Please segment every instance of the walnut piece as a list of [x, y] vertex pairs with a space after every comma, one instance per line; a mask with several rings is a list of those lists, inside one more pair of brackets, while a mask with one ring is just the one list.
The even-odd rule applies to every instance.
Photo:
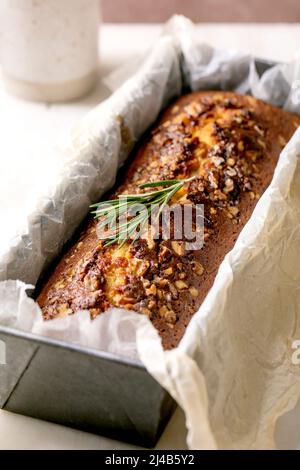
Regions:
[[185, 254], [185, 248], [183, 242], [174, 241], [174, 239], [171, 243], [172, 248], [177, 255], [182, 256]]
[[156, 288], [155, 284], [153, 284], [149, 287], [151, 288], [146, 289], [146, 295], [148, 296], [153, 295], [155, 296], [157, 292], [157, 288]]
[[193, 286], [189, 288], [189, 291], [193, 297], [197, 297], [198, 295], [198, 290], [194, 287]]
[[173, 310], [169, 309], [165, 306], [161, 306], [159, 310], [159, 315], [166, 320], [166, 322], [173, 324], [176, 322], [177, 318], [175, 313]]
[[99, 289], [99, 280], [94, 276], [92, 276], [88, 274], [84, 277], [84, 284], [86, 288], [93, 292]]
[[173, 269], [174, 268], [170, 267], [168, 268], [163, 271], [165, 275], [171, 275], [173, 273]]
[[204, 269], [202, 265], [198, 262], [197, 261], [193, 261], [191, 262], [192, 266], [192, 270], [198, 275], [202, 275], [204, 271]]
[[60, 304], [57, 308], [58, 316], [62, 317], [73, 313], [72, 309], [70, 308], [69, 307], [68, 303], [62, 303], [64, 304]]
[[180, 280], [176, 280], [175, 283], [176, 288], [180, 290], [188, 288], [188, 286], [184, 281]]

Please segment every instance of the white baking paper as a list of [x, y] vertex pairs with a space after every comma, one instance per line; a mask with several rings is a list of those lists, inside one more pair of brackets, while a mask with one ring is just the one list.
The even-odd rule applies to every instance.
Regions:
[[[252, 57], [237, 51], [217, 50], [197, 42], [191, 22], [183, 17], [175, 17], [164, 27], [164, 33], [149, 52], [145, 61], [137, 60], [135, 65], [142, 64], [132, 76], [134, 66], [130, 66], [130, 78], [108, 100], [97, 107], [77, 126], [66, 150], [69, 158], [58, 180], [39, 200], [26, 225], [0, 256], [0, 324], [108, 351], [134, 359], [140, 358], [150, 373], [169, 391], [185, 412], [188, 431], [188, 444], [191, 449], [215, 448], [246, 449], [274, 448], [274, 427], [278, 416], [294, 407], [300, 396], [300, 368], [293, 359], [295, 340], [300, 339], [300, 165], [300, 130], [295, 134], [282, 153], [271, 185], [259, 201], [252, 217], [243, 230], [234, 248], [226, 257], [220, 268], [214, 284], [203, 304], [190, 323], [178, 348], [163, 352], [158, 334], [145, 316], [118, 309], [111, 309], [92, 322], [87, 311], [66, 318], [43, 322], [37, 304], [28, 296], [37, 280], [88, 211], [89, 204], [96, 201], [113, 184], [118, 167], [123, 163], [134, 143], [156, 118], [160, 110], [187, 85], [192, 89], [231, 89], [241, 92], [251, 90], [254, 95], [300, 114], [299, 90], [296, 85], [300, 79], [299, 62], [274, 67], [259, 78]], [[108, 77], [106, 81], [113, 89], [126, 73], [124, 67], [121, 73]]]

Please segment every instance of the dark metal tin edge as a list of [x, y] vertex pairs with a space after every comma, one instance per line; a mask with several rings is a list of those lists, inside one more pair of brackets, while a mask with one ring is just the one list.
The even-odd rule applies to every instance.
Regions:
[[28, 340], [38, 344], [44, 344], [48, 346], [55, 346], [61, 348], [67, 349], [80, 353], [84, 355], [90, 355], [115, 362], [124, 365], [135, 367], [141, 369], [146, 369], [143, 365], [138, 359], [136, 360], [121, 356], [114, 353], [107, 352], [102, 350], [81, 345], [65, 341], [52, 338], [49, 336], [45, 336], [39, 335], [22, 330], [19, 330], [15, 328], [7, 327], [0, 325], [0, 334], [4, 334]]

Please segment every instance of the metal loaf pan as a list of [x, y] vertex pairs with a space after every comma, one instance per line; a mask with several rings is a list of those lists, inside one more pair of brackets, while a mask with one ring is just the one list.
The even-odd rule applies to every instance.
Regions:
[[[6, 346], [6, 365], [0, 365], [0, 407], [6, 410], [72, 427], [147, 447], [154, 446], [175, 408], [175, 403], [168, 393], [151, 377], [141, 363], [103, 352], [55, 340], [0, 326], [0, 340], [4, 341]], [[256, 66], [260, 75], [275, 63], [256, 59]]]

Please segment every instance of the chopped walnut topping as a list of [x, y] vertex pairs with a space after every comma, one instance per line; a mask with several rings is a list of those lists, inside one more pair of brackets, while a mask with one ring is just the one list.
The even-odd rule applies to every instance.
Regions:
[[150, 262], [148, 260], [144, 260], [138, 259], [137, 262], [138, 267], [137, 270], [137, 274], [141, 276], [142, 276], [146, 273], [150, 266]]
[[229, 192], [233, 191], [234, 187], [234, 183], [232, 179], [231, 178], [227, 178], [225, 181], [225, 188], [222, 190], [226, 193], [230, 193]]
[[152, 313], [148, 308], [144, 307], [139, 307], [139, 311], [143, 314], [146, 315], [150, 320], [152, 316]]
[[73, 313], [72, 309], [70, 308], [69, 307], [68, 303], [65, 303], [58, 305], [57, 310], [58, 315], [61, 316], [65, 316], [69, 315]]
[[149, 287], [151, 283], [150, 284], [150, 280], [142, 278], [141, 281], [142, 279], [142, 283], [144, 288], [148, 288]]
[[172, 275], [173, 271], [173, 269], [174, 268], [170, 267], [168, 268], [163, 271], [165, 275]]
[[165, 245], [161, 246], [160, 245], [159, 257], [159, 261], [161, 262], [165, 260], [171, 255], [172, 255], [172, 251]]
[[176, 288], [180, 289], [180, 290], [188, 288], [188, 286], [184, 281], [180, 280], [176, 280], [175, 283]]
[[204, 269], [202, 265], [198, 262], [196, 261], [192, 261], [192, 268], [194, 272], [198, 275], [202, 275], [204, 271]]
[[153, 295], [155, 296], [157, 292], [157, 288], [156, 288], [155, 284], [151, 284], [151, 287], [147, 289], [146, 290], [146, 295], [148, 296]]
[[173, 241], [171, 241], [171, 245], [173, 250], [174, 250], [177, 255], [182, 256], [185, 254], [185, 248], [183, 242]]
[[234, 168], [230, 168], [226, 170], [226, 174], [230, 177], [233, 177], [237, 175], [237, 173], [235, 169]]
[[154, 247], [155, 249], [155, 242], [149, 233], [148, 233], [146, 237], [145, 238], [149, 249], [152, 250]]
[[242, 152], [244, 149], [244, 145], [243, 141], [239, 141], [238, 144], [238, 150]]
[[157, 289], [157, 297], [160, 299], [164, 298], [163, 297], [163, 292], [159, 289]]
[[238, 123], [239, 124], [241, 124], [243, 121], [243, 116], [239, 115], [235, 115], [237, 116], [234, 116], [234, 121]]
[[217, 189], [218, 187], [218, 181], [215, 175], [211, 172], [210, 172], [208, 176], [208, 180], [210, 183], [212, 188]]
[[66, 285], [64, 280], [59, 280], [61, 281], [56, 282], [54, 286], [56, 290], [57, 289], [63, 289]]
[[177, 319], [176, 315], [174, 311], [169, 309], [165, 306], [161, 306], [159, 310], [159, 315], [163, 318], [169, 323], [173, 324], [175, 323]]
[[193, 101], [193, 102], [186, 106], [185, 107], [184, 109], [187, 114], [193, 118], [197, 118], [201, 113], [203, 110], [201, 104], [195, 101]]
[[91, 291], [96, 291], [99, 289], [100, 283], [98, 278], [94, 275], [87, 274], [84, 278], [84, 284], [87, 289]]
[[157, 303], [156, 300], [152, 299], [148, 302], [148, 308], [151, 310], [155, 308], [156, 308]]
[[157, 277], [155, 280], [156, 284], [161, 288], [163, 288], [167, 286], [169, 282], [167, 279], [162, 279], [164, 278]]
[[197, 297], [198, 295], [198, 290], [194, 287], [193, 286], [189, 288], [189, 291], [193, 297]]
[[94, 318], [98, 316], [101, 312], [100, 308], [90, 308], [89, 311], [92, 318]]
[[254, 129], [259, 135], [264, 136], [265, 133], [263, 129], [261, 129], [258, 125], [254, 125]]
[[285, 147], [287, 143], [283, 136], [281, 135], [279, 135], [278, 138], [279, 145], [282, 147]]
[[211, 159], [215, 166], [217, 167], [221, 166], [224, 162], [225, 161], [224, 158], [220, 157], [213, 157], [215, 156], [211, 157]]
[[239, 211], [238, 207], [234, 206], [228, 206], [228, 210], [230, 214], [234, 217], [238, 215]]
[[260, 146], [265, 149], [266, 147], [266, 145], [264, 141], [260, 139], [257, 140], [257, 141]]
[[213, 195], [216, 200], [224, 201], [225, 199], [225, 202], [227, 198], [226, 194], [222, 193], [222, 191], [220, 190], [216, 190]]
[[171, 282], [169, 285], [170, 292], [173, 298], [176, 299], [178, 298], [178, 292], [174, 285]]

